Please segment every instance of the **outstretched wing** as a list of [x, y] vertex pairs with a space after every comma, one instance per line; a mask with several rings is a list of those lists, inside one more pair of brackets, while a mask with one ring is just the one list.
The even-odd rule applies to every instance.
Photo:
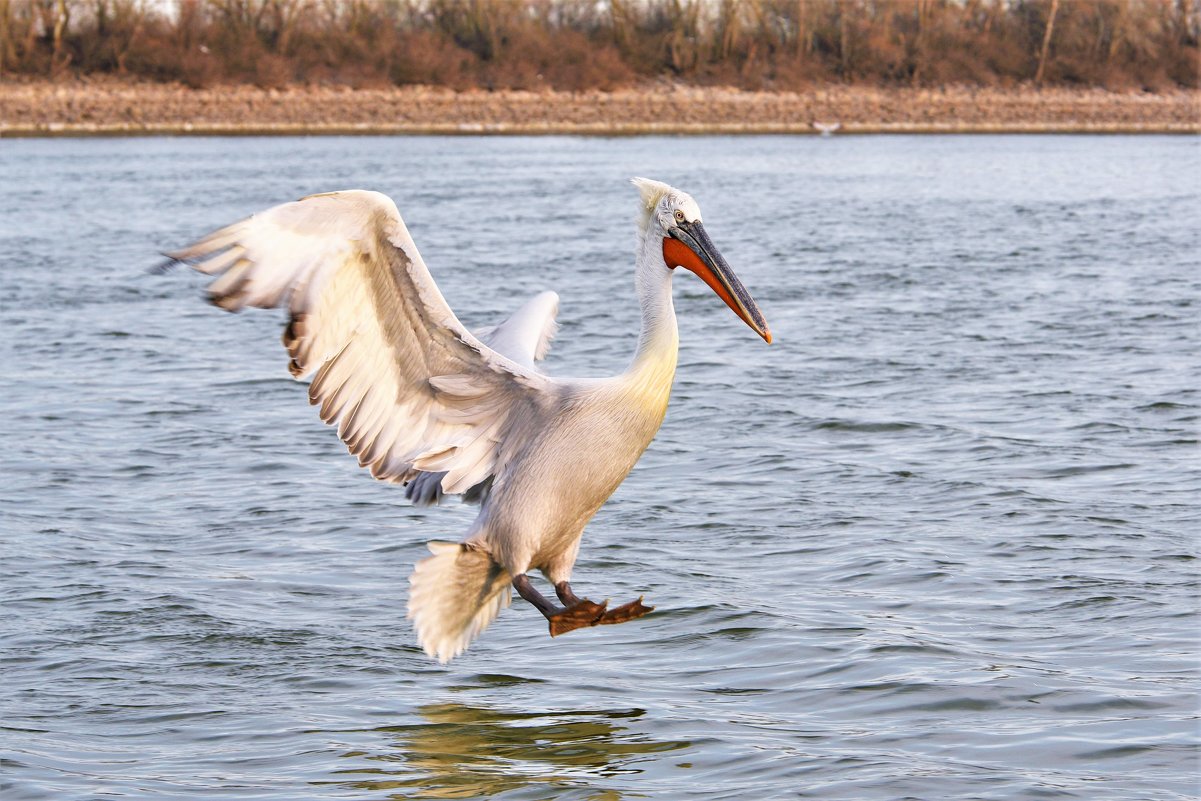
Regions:
[[326, 422], [336, 425], [349, 450], [379, 479], [405, 483], [421, 472], [444, 473], [440, 485], [446, 493], [460, 493], [501, 472], [520, 430], [547, 413], [555, 400], [554, 384], [543, 374], [486, 346], [460, 323], [448, 306], [420, 256], [392, 200], [379, 193], [358, 190], [316, 195], [278, 206], [217, 231], [186, 248], [166, 254], [216, 278], [208, 287], [211, 302], [225, 309], [286, 306], [290, 317], [283, 336], [293, 376], [313, 374], [308, 396]]

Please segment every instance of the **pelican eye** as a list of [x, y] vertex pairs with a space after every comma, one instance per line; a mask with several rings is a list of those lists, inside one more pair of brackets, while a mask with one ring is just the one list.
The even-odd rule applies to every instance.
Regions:
[[677, 209], [674, 214], [676, 221], [681, 223], [685, 221], [685, 213], [681, 210]]

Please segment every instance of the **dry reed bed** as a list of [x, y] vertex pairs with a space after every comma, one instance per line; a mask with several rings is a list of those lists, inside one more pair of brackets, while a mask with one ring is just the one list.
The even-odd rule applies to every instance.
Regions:
[[365, 89], [299, 87], [280, 90], [241, 86], [190, 89], [179, 85], [93, 80], [64, 83], [41, 81], [0, 81], [0, 135], [183, 133], [420, 133], [424, 132], [595, 133], [811, 132], [813, 122], [840, 122], [844, 131], [980, 132], [1079, 131], [1201, 132], [1201, 92], [1192, 89], [1157, 93], [1118, 93], [1101, 90], [956, 88], [932, 89], [825, 87], [797, 93], [750, 92], [731, 89], [661, 86], [605, 92], [455, 91], [420, 87]]

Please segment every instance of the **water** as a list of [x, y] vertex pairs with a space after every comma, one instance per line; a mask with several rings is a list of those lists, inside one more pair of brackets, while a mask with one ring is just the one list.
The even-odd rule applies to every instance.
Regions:
[[[1198, 794], [1198, 605], [1201, 142], [1192, 137], [831, 138], [373, 138], [0, 141], [3, 362], [2, 720], [3, 799], [739, 798], [892, 799], [1184, 799]], [[465, 655], [444, 669], [422, 655], [404, 618], [407, 574], [428, 539], [459, 537], [473, 515], [469, 508], [419, 510], [357, 468], [287, 376], [274, 313], [225, 314], [202, 303], [200, 275], [148, 275], [157, 252], [252, 211], [314, 191], [369, 185], [395, 196], [449, 301], [469, 325], [485, 325], [543, 286], [561, 291], [563, 328], [548, 366], [556, 374], [605, 374], [625, 366], [638, 322], [631, 280], [635, 173], [670, 180], [698, 197], [712, 236], [762, 305], [777, 340], [768, 348], [690, 275], [676, 280], [682, 354], [672, 409], [653, 447], [587, 531], [575, 578], [579, 590], [620, 603], [644, 593], [659, 610], [642, 621], [547, 638], [543, 618], [518, 600]]]

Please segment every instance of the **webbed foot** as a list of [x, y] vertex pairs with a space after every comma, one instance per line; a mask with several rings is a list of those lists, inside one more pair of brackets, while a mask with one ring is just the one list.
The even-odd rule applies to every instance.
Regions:
[[606, 615], [606, 603], [598, 604], [584, 598], [568, 608], [546, 616], [549, 622], [549, 630], [552, 637], [580, 628], [598, 625]]
[[642, 603], [643, 597], [641, 596], [636, 600], [607, 611], [602, 615], [598, 622], [600, 624], [615, 624], [627, 622], [643, 616], [654, 610], [654, 607], [647, 606]]

